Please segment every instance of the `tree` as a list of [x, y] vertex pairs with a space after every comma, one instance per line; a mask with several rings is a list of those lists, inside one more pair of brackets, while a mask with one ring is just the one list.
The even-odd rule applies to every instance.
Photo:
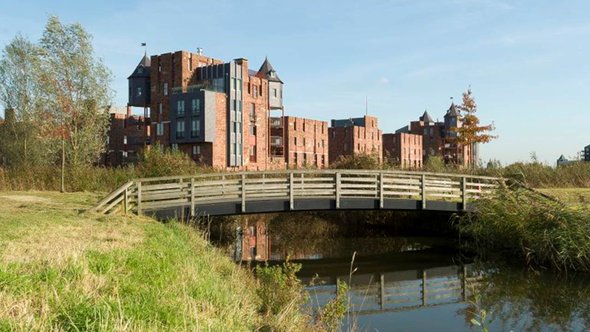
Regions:
[[471, 156], [470, 161], [470, 167], [476, 163], [474, 145], [481, 143], [487, 143], [498, 137], [488, 133], [494, 130], [493, 124], [487, 125], [480, 125], [480, 120], [475, 114], [477, 111], [477, 105], [472, 95], [470, 87], [466, 92], [463, 93], [462, 104], [457, 107], [459, 111], [459, 120], [460, 126], [451, 129], [457, 133], [456, 143], [464, 147], [469, 147]]
[[80, 24], [64, 25], [53, 15], [49, 19], [40, 42], [42, 56], [40, 80], [46, 100], [43, 120], [45, 136], [57, 145], [61, 145], [62, 178], [66, 164], [74, 170], [95, 163], [104, 151], [109, 121], [108, 109], [111, 103], [112, 93], [109, 87], [111, 75], [108, 69], [94, 56], [91, 41], [91, 37]]
[[29, 167], [34, 165], [47, 163], [49, 152], [47, 145], [39, 136], [38, 123], [42, 92], [39, 85], [38, 76], [40, 68], [40, 51], [38, 47], [21, 35], [18, 35], [4, 47], [0, 61], [0, 102], [5, 109], [7, 120], [0, 129], [0, 156], [5, 166], [16, 168]]

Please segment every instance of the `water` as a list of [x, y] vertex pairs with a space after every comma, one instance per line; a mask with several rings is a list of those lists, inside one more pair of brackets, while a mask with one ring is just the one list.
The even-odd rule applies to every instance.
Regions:
[[[238, 257], [247, 261], [267, 261], [273, 264], [280, 264], [289, 256], [290, 260], [303, 264], [298, 276], [305, 284], [310, 297], [305, 309], [317, 312], [335, 296], [337, 281], [345, 281], [349, 286], [349, 312], [343, 321], [343, 329], [354, 328], [361, 331], [476, 331], [483, 330], [474, 324], [475, 320], [489, 327], [489, 331], [582, 331], [590, 329], [590, 278], [586, 275], [558, 275], [554, 273], [528, 271], [523, 268], [488, 262], [482, 263], [478, 258], [459, 249], [459, 243], [451, 238], [394, 236], [390, 234], [335, 230], [332, 224], [321, 221], [298, 221], [289, 223], [251, 222], [243, 225], [243, 236], [238, 246], [241, 250]], [[486, 320], [482, 321], [481, 312], [486, 311]]]

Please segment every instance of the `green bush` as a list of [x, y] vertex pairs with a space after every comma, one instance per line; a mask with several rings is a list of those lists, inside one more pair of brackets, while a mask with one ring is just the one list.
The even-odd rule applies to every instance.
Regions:
[[258, 297], [261, 299], [260, 311], [267, 315], [276, 315], [292, 308], [299, 308], [305, 301], [305, 293], [304, 288], [295, 274], [301, 269], [301, 265], [287, 261], [281, 266], [257, 266], [254, 270], [260, 286], [257, 290]]
[[358, 169], [375, 170], [382, 169], [383, 165], [381, 164], [377, 155], [371, 154], [361, 154], [357, 155], [343, 157], [342, 155], [336, 162], [329, 166], [333, 169]]

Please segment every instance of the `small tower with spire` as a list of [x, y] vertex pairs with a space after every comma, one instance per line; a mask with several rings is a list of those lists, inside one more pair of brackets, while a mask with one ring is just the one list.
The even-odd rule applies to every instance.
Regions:
[[459, 119], [459, 113], [456, 106], [452, 100], [451, 104], [444, 117], [445, 130], [448, 136], [451, 137], [457, 137], [457, 133], [451, 130], [452, 128], [456, 128], [460, 126]]
[[144, 56], [136, 67], [132, 74], [128, 78], [129, 93], [128, 106], [149, 108], [150, 102], [150, 72], [151, 60], [145, 53]]
[[278, 76], [275, 70], [269, 61], [267, 57], [265, 57], [265, 60], [255, 76], [269, 80], [268, 89], [269, 107], [272, 109], [283, 109], [283, 82]]

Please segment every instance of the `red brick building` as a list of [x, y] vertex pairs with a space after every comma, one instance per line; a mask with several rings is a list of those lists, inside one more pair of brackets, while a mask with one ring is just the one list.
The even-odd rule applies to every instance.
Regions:
[[333, 163], [341, 157], [352, 156], [362, 154], [370, 154], [374, 155], [382, 162], [382, 132], [378, 126], [378, 118], [371, 116], [365, 116], [361, 118], [356, 118], [336, 120], [331, 120], [331, 126], [328, 131], [329, 137], [329, 163]]
[[[284, 85], [267, 58], [258, 71], [250, 70], [247, 59], [239, 58], [226, 63], [220, 60], [204, 56], [200, 50], [196, 53], [180, 51], [143, 58], [129, 79], [129, 106], [143, 107], [149, 115], [150, 128], [147, 143], [165, 148], [176, 148], [189, 154], [197, 163], [221, 169], [252, 170], [260, 170], [284, 167], [284, 159], [282, 151], [271, 151], [271, 115], [279, 113], [283, 115], [282, 89]], [[281, 125], [279, 138], [284, 136]]]
[[143, 116], [131, 115], [131, 107], [127, 107], [126, 113], [119, 113], [115, 112], [110, 114], [110, 122], [109, 133], [107, 139], [107, 150], [104, 156], [104, 164], [108, 166], [116, 166], [136, 162], [139, 156], [139, 152], [145, 147], [146, 120]]
[[400, 129], [396, 132], [404, 132], [422, 136], [423, 161], [427, 162], [430, 157], [437, 156], [442, 158], [446, 164], [465, 166], [471, 165], [477, 157], [476, 154], [472, 154], [472, 146], [460, 145], [456, 143], [457, 133], [451, 129], [462, 126], [459, 117], [459, 113], [453, 102], [446, 112], [444, 118], [444, 122], [434, 121], [427, 111], [416, 121], [411, 122], [409, 126]]
[[324, 168], [328, 166], [328, 123], [325, 121], [321, 121], [296, 117], [284, 116], [285, 134], [284, 146], [285, 152], [285, 160], [289, 168], [296, 168], [310, 166], [320, 168]]
[[391, 133], [387, 134], [383, 134], [383, 157], [384, 161], [391, 164], [398, 165], [402, 168], [421, 168], [423, 165], [423, 136], [414, 134], [404, 133]]

